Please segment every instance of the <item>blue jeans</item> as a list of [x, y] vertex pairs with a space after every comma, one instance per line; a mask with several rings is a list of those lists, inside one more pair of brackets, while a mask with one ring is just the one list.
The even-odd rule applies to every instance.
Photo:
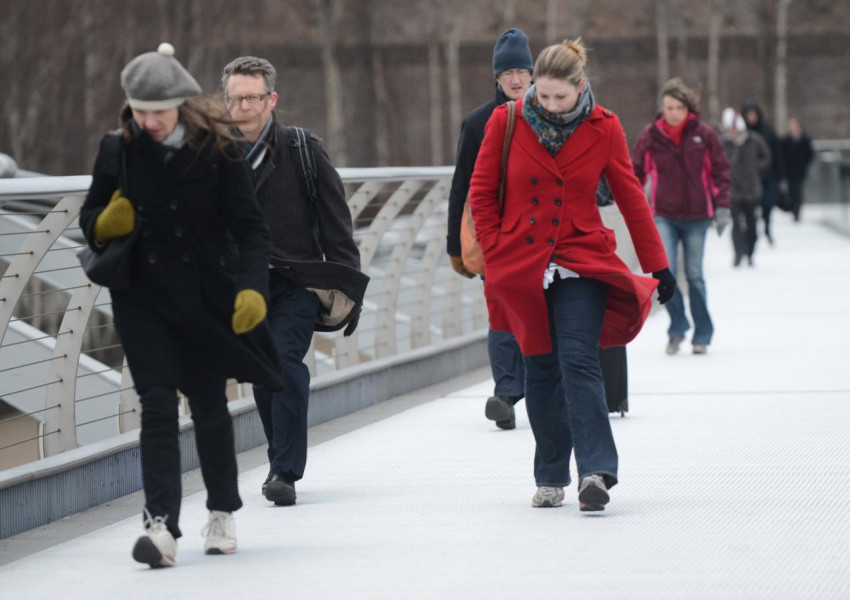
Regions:
[[497, 331], [491, 329], [488, 333], [488, 350], [491, 369], [495, 383], [494, 396], [507, 396], [513, 399], [519, 399], [525, 395], [524, 384], [525, 375], [522, 356], [513, 333]]
[[595, 473], [602, 475], [610, 488], [617, 483], [618, 456], [610, 424], [598, 354], [598, 345], [608, 294], [608, 285], [597, 280], [582, 278], [557, 279], [546, 292], [553, 352], [544, 355], [524, 356], [526, 372], [526, 407], [536, 443], [534, 474], [537, 486], [567, 487], [571, 481], [569, 467], [571, 453], [574, 447], [579, 479]]
[[307, 418], [310, 376], [308, 367], [303, 363], [313, 335], [315, 319], [320, 306], [319, 297], [272, 271], [269, 279], [270, 301], [268, 317], [272, 335], [278, 354], [285, 387], [283, 392], [274, 393], [259, 384], [254, 386], [254, 397], [269, 445], [268, 452], [271, 470], [280, 473], [284, 479], [293, 482], [302, 479], [305, 467], [307, 454]]
[[[690, 310], [694, 323], [694, 331], [692, 343], [710, 345], [713, 334], [713, 324], [707, 308], [706, 286], [703, 276], [703, 262], [706, 232], [711, 223], [711, 219], [689, 220], [668, 219], [655, 215], [655, 222], [666, 251], [671, 270], [675, 273], [678, 263], [678, 243], [682, 241], [685, 273], [688, 286], [688, 294]], [[683, 335], [690, 329], [690, 324], [685, 314], [683, 295], [677, 285], [676, 293], [665, 305], [672, 322], [667, 333], [671, 337]]]

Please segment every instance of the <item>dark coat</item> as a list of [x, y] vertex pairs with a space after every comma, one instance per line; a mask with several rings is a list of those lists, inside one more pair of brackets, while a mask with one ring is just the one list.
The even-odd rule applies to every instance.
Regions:
[[747, 101], [742, 106], [740, 113], [744, 116], [749, 110], [754, 110], [758, 116], [757, 122], [753, 124], [746, 120], [747, 129], [758, 133], [765, 141], [771, 153], [771, 162], [769, 168], [763, 170], [762, 175], [763, 182], [776, 181], [780, 178], [781, 168], [781, 162], [780, 158], [781, 154], [780, 141], [771, 125], [765, 120], [762, 108], [759, 104], [753, 101]]
[[[277, 354], [266, 323], [238, 337], [232, 330], [231, 322], [237, 290], [254, 289], [268, 298], [268, 258], [270, 245], [267, 228], [253, 194], [249, 170], [245, 162], [205, 150], [199, 155], [185, 144], [166, 163], [163, 147], [141, 132], [130, 143], [124, 144], [126, 179], [121, 182], [122, 191], [135, 208], [141, 230], [131, 258], [133, 283], [128, 291], [112, 292], [114, 319], [136, 386], [140, 391], [153, 385], [173, 386], [185, 391], [210, 378], [233, 378], [281, 388]], [[106, 135], [94, 166], [92, 184], [80, 214], [80, 225], [91, 247], [96, 249], [94, 241], [94, 223], [118, 186], [119, 157], [107, 149], [111, 146]]]
[[813, 159], [814, 155], [812, 144], [808, 136], [804, 133], [799, 139], [794, 139], [790, 135], [783, 138], [781, 144], [782, 173], [782, 177], [790, 181], [801, 182], [804, 180], [809, 166]]
[[504, 105], [509, 100], [498, 84], [495, 99], [473, 110], [463, 121], [458, 142], [455, 167], [449, 198], [448, 209], [447, 242], [447, 253], [451, 256], [461, 256], [460, 229], [464, 204], [468, 195], [470, 182], [479, 150], [484, 136], [486, 124], [496, 106]]
[[[301, 287], [317, 290], [339, 291], [342, 295], [318, 293], [323, 307], [317, 318], [316, 331], [331, 331], [341, 328], [356, 315], [362, 302], [368, 278], [360, 272], [360, 254], [354, 238], [351, 212], [347, 203], [343, 184], [319, 137], [311, 135], [308, 143], [316, 162], [317, 197], [314, 205], [299, 179], [302, 175], [295, 170], [292, 153], [299, 151], [290, 145], [286, 127], [275, 120], [270, 141], [270, 151], [259, 169], [254, 172], [257, 199], [268, 225], [272, 241], [272, 263], [278, 271]], [[338, 300], [343, 297], [346, 310], [341, 309]], [[329, 268], [327, 262], [338, 264]]]
[[730, 208], [730, 176], [729, 165], [720, 140], [713, 130], [692, 113], [684, 128], [680, 144], [676, 145], [662, 129], [660, 116], [645, 127], [635, 144], [632, 155], [635, 173], [643, 186], [648, 178], [652, 181], [650, 201], [654, 214], [670, 219], [685, 220], [699, 220], [713, 217], [715, 208]]
[[755, 131], [748, 131], [746, 139], [740, 145], [732, 139], [723, 139], [724, 150], [729, 160], [731, 171], [731, 199], [733, 203], [743, 203], [757, 204], [762, 196], [762, 172], [771, 166], [771, 154], [764, 139]]
[[609, 293], [600, 340], [602, 347], [626, 344], [638, 334], [651, 308], [652, 295], [658, 284], [656, 280], [635, 275], [616, 254], [615, 233], [604, 226], [597, 205], [596, 192], [603, 174], [628, 227], [642, 269], [650, 274], [668, 267], [665, 251], [631, 164], [626, 139], [618, 118], [613, 112], [597, 106], [553, 158], [523, 118], [520, 100], [517, 106], [517, 119], [508, 162], [504, 214], [500, 218], [498, 204], [502, 149], [507, 120], [507, 110], [499, 106], [488, 123], [471, 182], [470, 202], [485, 263], [485, 290], [492, 329], [513, 332], [524, 355], [546, 354], [552, 351], [549, 317], [543, 287], [543, 275], [551, 260], [582, 276], [609, 283]]

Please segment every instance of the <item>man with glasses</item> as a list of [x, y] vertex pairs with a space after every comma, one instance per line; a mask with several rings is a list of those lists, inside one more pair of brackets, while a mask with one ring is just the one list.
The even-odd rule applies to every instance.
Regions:
[[[278, 122], [273, 111], [279, 98], [275, 91], [276, 71], [270, 61], [244, 55], [225, 66], [222, 79], [225, 102], [231, 115], [239, 124], [234, 134], [242, 138], [247, 163], [253, 171], [257, 198], [266, 219], [273, 245], [269, 284], [269, 320], [285, 383], [284, 392], [274, 393], [261, 386], [254, 386], [254, 397], [269, 445], [270, 472], [261, 490], [266, 499], [280, 506], [296, 504], [294, 483], [303, 477], [307, 452], [307, 415], [310, 379], [309, 370], [303, 362], [310, 345], [314, 328], [331, 331], [345, 327], [344, 335], [351, 335], [357, 325], [366, 277], [359, 272], [360, 256], [353, 235], [352, 219], [341, 180], [320, 139], [309, 134], [299, 138], [297, 128], [287, 127]], [[351, 302], [351, 289], [359, 288], [359, 300]], [[312, 170], [302, 168], [301, 158], [311, 163]], [[342, 289], [348, 294], [323, 293]], [[340, 310], [340, 301], [348, 301]]]
[[[475, 276], [465, 269], [461, 256], [460, 230], [463, 209], [476, 159], [484, 136], [485, 125], [496, 106], [521, 99], [532, 83], [533, 62], [527, 36], [518, 28], [511, 28], [501, 34], [494, 47], [493, 62], [495, 81], [495, 99], [475, 109], [464, 119], [457, 148], [456, 165], [449, 197], [447, 243], [447, 251], [453, 269], [461, 275], [470, 278]], [[524, 366], [517, 342], [511, 333], [490, 330], [488, 334], [488, 349], [492, 373], [495, 383], [494, 395], [487, 399], [485, 406], [485, 416], [496, 423], [499, 428], [507, 430], [515, 428], [515, 404], [524, 397]]]

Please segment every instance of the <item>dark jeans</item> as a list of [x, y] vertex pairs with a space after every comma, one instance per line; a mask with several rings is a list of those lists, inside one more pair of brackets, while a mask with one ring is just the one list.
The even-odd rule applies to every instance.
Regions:
[[770, 236], [770, 229], [771, 213], [775, 203], [775, 198], [777, 190], [777, 183], [775, 179], [771, 178], [762, 179], [763, 187], [763, 191], [761, 200], [762, 216], [764, 221], [765, 235]]
[[602, 474], [609, 488], [617, 483], [618, 456], [611, 429], [599, 361], [598, 345], [608, 294], [608, 285], [597, 280], [582, 278], [569, 278], [555, 281], [546, 292], [553, 352], [545, 355], [525, 356], [526, 378], [526, 407], [536, 442], [534, 473], [537, 486], [567, 487], [571, 481], [569, 467], [571, 453], [574, 447], [579, 479], [592, 474]]
[[744, 256], [750, 257], [753, 255], [757, 240], [756, 219], [756, 212], [757, 204], [753, 202], [733, 202], [731, 206], [732, 222], [732, 241], [736, 259], [736, 263]]
[[268, 452], [271, 470], [279, 473], [291, 483], [303, 477], [307, 455], [307, 419], [310, 378], [308, 367], [303, 362], [311, 342], [316, 316], [320, 307], [320, 301], [316, 295], [272, 271], [270, 275], [270, 303], [268, 318], [271, 331], [278, 354], [285, 387], [284, 391], [275, 393], [260, 385], [253, 386], [254, 397], [269, 445]]
[[490, 329], [488, 333], [488, 350], [491, 369], [495, 383], [494, 396], [507, 396], [517, 400], [525, 395], [524, 383], [525, 375], [522, 356], [516, 340], [512, 333], [500, 331]]
[[[175, 389], [163, 386], [154, 386], [140, 392], [142, 410], [140, 442], [141, 461], [146, 510], [154, 517], [167, 517], [166, 526], [175, 538], [180, 538], [179, 520], [182, 491], [180, 454], [178, 438], [178, 401]], [[242, 506], [237, 484], [237, 469], [232, 422], [227, 406], [224, 381], [213, 377], [205, 384], [200, 384], [197, 389], [185, 390], [191, 409], [199, 461], [208, 496], [206, 505], [209, 510], [233, 512]]]
[[803, 202], [803, 187], [804, 181], [801, 179], [790, 179], [789, 177], [788, 182], [789, 194], [791, 198], [791, 210], [795, 220], [799, 220], [800, 213]]

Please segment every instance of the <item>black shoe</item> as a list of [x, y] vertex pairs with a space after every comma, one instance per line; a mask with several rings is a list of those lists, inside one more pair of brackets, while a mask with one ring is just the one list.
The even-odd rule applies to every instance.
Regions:
[[277, 506], [290, 506], [296, 504], [296, 493], [294, 483], [287, 480], [279, 473], [274, 473], [264, 485], [264, 489], [263, 494], [267, 500], [272, 502]]
[[738, 254], [736, 254], [734, 258], [733, 266], [735, 267], [739, 267], [741, 263], [742, 259], [742, 255]]
[[270, 469], [266, 479], [262, 485], [262, 494], [265, 496], [268, 483], [270, 482], [274, 474], [274, 470]]
[[493, 396], [487, 399], [485, 407], [485, 415], [487, 419], [495, 421], [497, 426], [501, 429], [506, 430], [510, 430], [515, 429], [515, 412], [514, 405], [518, 399], [508, 396]]

